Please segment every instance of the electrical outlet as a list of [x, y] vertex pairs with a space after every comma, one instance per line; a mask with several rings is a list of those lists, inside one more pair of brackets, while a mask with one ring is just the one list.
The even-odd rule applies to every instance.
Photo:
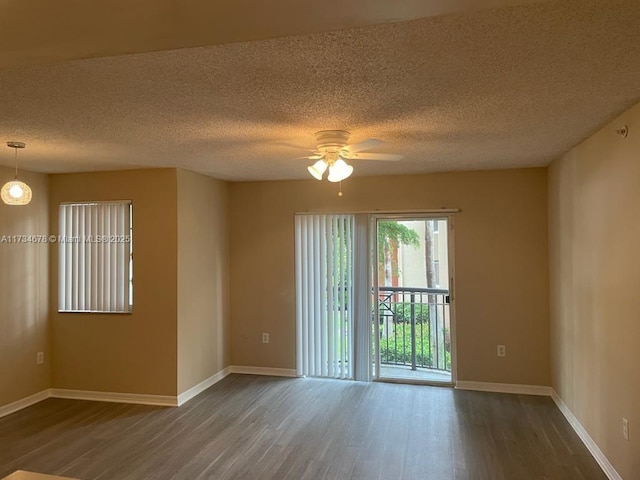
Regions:
[[37, 352], [36, 361], [38, 365], [40, 365], [44, 364], [44, 352]]
[[622, 431], [624, 439], [628, 441], [629, 439], [629, 422], [626, 418], [622, 418]]
[[506, 346], [504, 345], [497, 345], [497, 356], [500, 357], [505, 357], [506, 355]]
[[270, 342], [269, 335], [269, 333], [263, 332], [262, 335], [262, 343], [267, 344]]

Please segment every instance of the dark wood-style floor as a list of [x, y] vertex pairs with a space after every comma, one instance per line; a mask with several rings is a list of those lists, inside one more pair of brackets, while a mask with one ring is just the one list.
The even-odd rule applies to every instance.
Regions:
[[20, 469], [90, 480], [235, 479], [364, 479], [476, 479], [499, 480], [554, 479], [607, 479], [550, 398], [460, 391], [435, 387], [309, 379], [293, 379], [232, 375], [178, 409], [96, 402], [50, 399], [0, 420], [0, 478]]

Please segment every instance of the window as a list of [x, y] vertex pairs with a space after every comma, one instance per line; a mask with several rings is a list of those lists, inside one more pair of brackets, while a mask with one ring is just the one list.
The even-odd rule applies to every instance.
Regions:
[[133, 293], [132, 278], [133, 261], [132, 250], [132, 203], [128, 201], [115, 201], [111, 202], [94, 202], [61, 204], [59, 208], [59, 235], [58, 239], [59, 259], [59, 312], [88, 312], [129, 313], [132, 308], [132, 297]]

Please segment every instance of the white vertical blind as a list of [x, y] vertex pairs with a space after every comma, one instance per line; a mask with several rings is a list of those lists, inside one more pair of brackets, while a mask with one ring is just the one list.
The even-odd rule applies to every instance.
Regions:
[[130, 214], [131, 202], [61, 204], [59, 209], [59, 311], [106, 312], [122, 313], [130, 311], [129, 284], [130, 252]]
[[372, 253], [372, 247], [370, 239], [371, 223], [369, 215], [365, 214], [359, 214], [355, 216], [353, 237], [354, 241], [353, 258], [353, 303], [355, 340], [354, 349], [355, 362], [354, 379], [360, 381], [372, 381], [372, 366], [372, 308], [373, 298], [372, 287], [373, 283], [371, 265]]
[[355, 217], [351, 215], [297, 215], [295, 221], [296, 249], [296, 309], [297, 331], [297, 375], [339, 378], [354, 378], [354, 239]]

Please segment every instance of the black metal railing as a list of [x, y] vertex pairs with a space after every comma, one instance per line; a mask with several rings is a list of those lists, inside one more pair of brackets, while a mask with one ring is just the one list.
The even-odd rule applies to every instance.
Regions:
[[381, 365], [393, 365], [410, 366], [413, 371], [422, 368], [451, 372], [451, 351], [449, 309], [449, 291], [443, 289], [398, 287], [384, 286], [379, 288], [378, 309], [380, 325], [379, 333], [380, 359]]

